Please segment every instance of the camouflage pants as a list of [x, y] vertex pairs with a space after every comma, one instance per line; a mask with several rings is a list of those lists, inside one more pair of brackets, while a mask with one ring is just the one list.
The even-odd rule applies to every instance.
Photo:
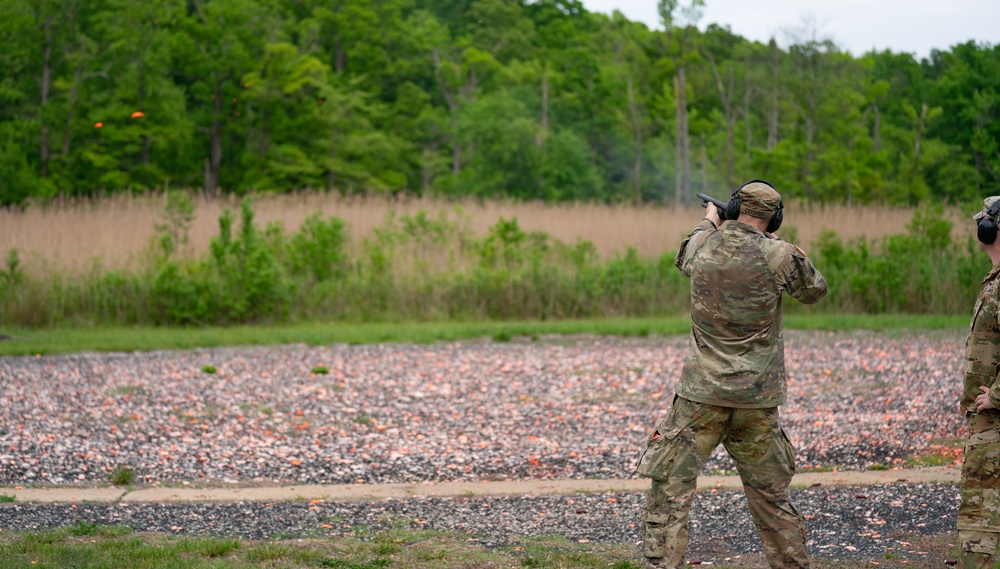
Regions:
[[957, 524], [962, 551], [963, 567], [967, 569], [992, 568], [994, 555], [1000, 538], [1000, 417], [992, 414], [982, 414], [970, 413], [967, 418], [970, 436], [966, 449], [962, 472], [961, 493]]
[[740, 409], [707, 405], [676, 397], [667, 417], [659, 423], [648, 439], [637, 468], [638, 474], [653, 479], [643, 515], [644, 529], [643, 553], [649, 563], [669, 568], [684, 568], [688, 534], [689, 513], [696, 487], [696, 481], [705, 461], [721, 442], [734, 461], [741, 477], [751, 512], [771, 568], [808, 567], [804, 521], [788, 498], [788, 489], [794, 470], [794, 449], [780, 426], [778, 408]]

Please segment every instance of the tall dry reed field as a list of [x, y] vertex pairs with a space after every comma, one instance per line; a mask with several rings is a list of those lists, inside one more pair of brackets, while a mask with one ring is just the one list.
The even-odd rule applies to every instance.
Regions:
[[[673, 253], [682, 237], [702, 218], [703, 210], [578, 204], [556, 205], [423, 199], [349, 198], [319, 192], [288, 195], [264, 195], [245, 202], [178, 199], [179, 195], [118, 196], [94, 201], [57, 202], [0, 213], [0, 324], [33, 327], [84, 324], [219, 325], [307, 320], [375, 321], [477, 319], [552, 319], [677, 314], [687, 309], [689, 284], [673, 266]], [[819, 310], [867, 313], [954, 313], [966, 310], [989, 263], [968, 237], [972, 222], [960, 223], [958, 211], [922, 210], [879, 208], [809, 208], [791, 205], [780, 233], [791, 242], [805, 243], [830, 282], [830, 294]]]
[[[643, 257], [654, 257], [674, 248], [702, 216], [702, 208], [677, 209], [655, 206], [609, 205], [585, 203], [553, 204], [466, 200], [448, 201], [432, 198], [350, 197], [320, 192], [303, 192], [292, 194], [254, 196], [252, 200], [260, 226], [279, 221], [289, 233], [297, 230], [307, 216], [320, 211], [323, 217], [336, 216], [347, 222], [351, 241], [356, 245], [369, 236], [392, 215], [414, 215], [422, 210], [432, 217], [444, 215], [480, 236], [501, 218], [515, 218], [525, 231], [542, 231], [563, 242], [591, 241], [602, 258], [621, 253], [632, 247]], [[161, 223], [166, 197], [162, 195], [123, 195], [92, 199], [66, 200], [29, 206], [24, 210], [0, 209], [0, 256], [13, 247], [19, 249], [28, 271], [42, 268], [73, 271], [87, 269], [98, 263], [104, 268], [124, 268], [137, 259], [154, 235], [154, 224]], [[913, 208], [821, 206], [804, 206], [793, 203], [786, 207], [784, 233], [807, 248], [824, 229], [834, 230], [844, 241], [863, 236], [869, 239], [905, 232], [914, 212]], [[218, 233], [218, 220], [224, 209], [238, 209], [238, 197], [210, 201], [195, 195], [196, 211], [185, 253], [194, 257], [207, 251], [210, 239]], [[954, 237], [964, 239], [971, 231], [972, 224], [961, 222], [957, 211], [947, 211], [947, 216], [956, 222]]]

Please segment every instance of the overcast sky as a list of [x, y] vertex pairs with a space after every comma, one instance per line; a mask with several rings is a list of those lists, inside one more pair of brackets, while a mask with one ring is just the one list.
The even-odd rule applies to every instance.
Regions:
[[[811, 18], [816, 22], [821, 38], [830, 38], [856, 56], [873, 48], [914, 53], [918, 58], [927, 57], [933, 48], [944, 49], [971, 39], [996, 45], [1000, 42], [1000, 1], [994, 0], [706, 0], [704, 15], [698, 25], [701, 30], [709, 23], [727, 25], [736, 33], [749, 39], [765, 42], [773, 36], [783, 45], [787, 44], [784, 29], [802, 27], [803, 18]], [[617, 9], [630, 19], [645, 22], [649, 27], [661, 28], [657, 12], [657, 0], [581, 0], [589, 11], [610, 13]], [[689, 5], [691, 0], [681, 0], [681, 6]]]

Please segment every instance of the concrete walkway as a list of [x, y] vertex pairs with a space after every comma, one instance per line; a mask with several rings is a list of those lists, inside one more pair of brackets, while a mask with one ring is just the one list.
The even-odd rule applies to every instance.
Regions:
[[[644, 479], [543, 480], [378, 484], [257, 486], [201, 487], [193, 485], [128, 488], [104, 487], [0, 487], [0, 494], [15, 497], [15, 502], [60, 503], [84, 503], [234, 502], [243, 501], [265, 502], [307, 500], [360, 501], [416, 497], [534, 495], [548, 495], [632, 491], [643, 491], [649, 487], [649, 481]], [[902, 483], [958, 483], [961, 471], [953, 467], [926, 467], [913, 469], [880, 471], [800, 472], [792, 480], [793, 487], [828, 486], [860, 486]], [[699, 490], [742, 488], [738, 476], [703, 476], [698, 479]]]

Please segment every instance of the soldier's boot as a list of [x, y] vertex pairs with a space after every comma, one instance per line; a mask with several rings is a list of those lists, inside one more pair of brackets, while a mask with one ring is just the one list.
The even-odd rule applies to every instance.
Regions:
[[667, 566], [662, 558], [645, 558], [645, 562], [644, 569], [666, 569]]
[[993, 532], [988, 532], [969, 530], [959, 530], [959, 541], [961, 548], [961, 559], [963, 569], [993, 569], [993, 558], [996, 551], [1000, 534]]

